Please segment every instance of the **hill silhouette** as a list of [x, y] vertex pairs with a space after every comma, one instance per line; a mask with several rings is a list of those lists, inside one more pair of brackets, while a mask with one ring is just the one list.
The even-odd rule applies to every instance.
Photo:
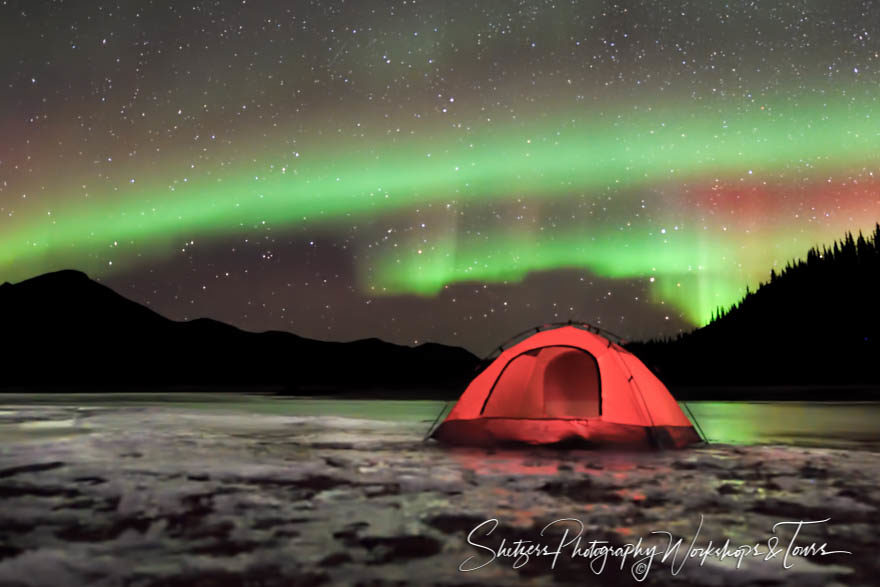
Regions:
[[280, 385], [292, 392], [309, 392], [372, 388], [460, 389], [472, 376], [478, 358], [461, 348], [429, 343], [413, 347], [392, 344], [374, 338], [345, 343], [313, 340], [278, 331], [252, 333], [208, 318], [184, 322], [172, 321], [92, 280], [82, 272], [67, 270], [41, 275], [16, 284], [5, 283], [0, 286], [0, 321], [4, 345], [0, 373], [0, 388], [90, 385], [135, 387], [245, 385]]
[[654, 370], [669, 385], [763, 385], [870, 384], [880, 382], [880, 302], [880, 227], [879, 223], [869, 237], [849, 233], [830, 247], [810, 248], [805, 259], [790, 263], [778, 274], [771, 270], [769, 280], [754, 291], [747, 289], [744, 297], [728, 309], [719, 308], [709, 325], [675, 338], [628, 344], [628, 348]]
[[[94, 281], [81, 272], [69, 270], [42, 275], [16, 284], [0, 284], [0, 321], [4, 344], [0, 364], [0, 389], [75, 386], [165, 387], [170, 386], [282, 386], [295, 394], [374, 389], [431, 390], [457, 396], [474, 375], [479, 359], [464, 349], [429, 343], [414, 347], [395, 345], [374, 338], [345, 343], [313, 340], [278, 331], [253, 333], [207, 318], [183, 322], [172, 321]], [[768, 280], [728, 309], [719, 308], [708, 325], [677, 337], [626, 345], [670, 386], [856, 385], [880, 383], [880, 303], [880, 227], [878, 223], [870, 236], [848, 234], [828, 247], [809, 249], [805, 260], [790, 261], [779, 274], [772, 270]]]

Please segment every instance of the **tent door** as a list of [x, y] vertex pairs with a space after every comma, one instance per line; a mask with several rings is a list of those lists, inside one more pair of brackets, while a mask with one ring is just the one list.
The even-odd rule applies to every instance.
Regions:
[[597, 362], [592, 355], [580, 348], [564, 346], [549, 346], [523, 353], [510, 361], [497, 379], [485, 403], [481, 413], [487, 417], [579, 419], [597, 417], [601, 414], [600, 378]]

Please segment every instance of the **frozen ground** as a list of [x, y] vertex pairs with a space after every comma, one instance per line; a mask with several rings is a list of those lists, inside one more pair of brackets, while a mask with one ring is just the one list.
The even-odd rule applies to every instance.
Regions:
[[[583, 554], [594, 540], [659, 548], [645, 577], [645, 584], [763, 585], [874, 585], [880, 568], [875, 524], [880, 497], [880, 453], [873, 451], [769, 446], [716, 446], [675, 452], [629, 453], [535, 450], [515, 452], [449, 449], [421, 441], [431, 409], [398, 419], [306, 415], [161, 402], [122, 403], [118, 405], [30, 404], [19, 402], [0, 406], [0, 585], [224, 585], [563, 584], [567, 583], [636, 584], [634, 557], [607, 556], [605, 569]], [[693, 539], [695, 547], [749, 544], [766, 551], [772, 536], [778, 537], [776, 557], [748, 556], [742, 559], [690, 558], [679, 567]], [[539, 541], [559, 556], [533, 556], [517, 570], [508, 556], [489, 562], [502, 539]], [[793, 534], [791, 526], [771, 530], [776, 522], [825, 520], [829, 522], [803, 527], [794, 543], [851, 552], [819, 556], [782, 558]], [[560, 518], [572, 518], [584, 524], [579, 552], [573, 543], [559, 550], [562, 530], [576, 531], [576, 522], [556, 523], [541, 537], [541, 528]], [[660, 560], [669, 538], [656, 530], [684, 538], [674, 565]], [[490, 518], [499, 520], [494, 532], [475, 531], [470, 546], [467, 533]]]

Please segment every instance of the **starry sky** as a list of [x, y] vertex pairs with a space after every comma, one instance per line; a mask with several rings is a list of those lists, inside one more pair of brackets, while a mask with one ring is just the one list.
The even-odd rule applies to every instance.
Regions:
[[332, 341], [375, 336], [407, 345], [430, 341], [461, 345], [481, 355], [513, 333], [550, 320], [586, 320], [632, 340], [690, 330], [812, 246], [837, 240], [846, 231], [871, 230], [880, 214], [880, 9], [868, 1], [744, 2], [705, 0], [691, 2], [379, 1], [262, 2], [253, 0], [77, 2], [0, 0], [0, 281], [18, 281], [47, 271], [74, 267], [174, 320], [209, 316], [251, 330], [281, 329]]

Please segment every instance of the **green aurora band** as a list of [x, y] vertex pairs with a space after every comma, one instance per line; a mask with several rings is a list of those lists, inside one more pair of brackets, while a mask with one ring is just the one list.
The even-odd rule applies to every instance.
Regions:
[[[503, 283], [520, 282], [530, 273], [542, 270], [566, 268], [588, 268], [593, 274], [612, 279], [646, 278], [651, 298], [656, 303], [669, 303], [694, 324], [703, 324], [720, 307], [727, 307], [742, 296], [746, 284], [755, 281], [753, 273], [739, 270], [737, 261], [744, 257], [734, 242], [722, 242], [704, 235], [697, 239], [687, 232], [637, 239], [631, 233], [609, 232], [591, 238], [582, 232], [569, 230], [538, 238], [533, 235], [521, 235], [499, 232], [477, 238], [461, 237], [403, 254], [396, 258], [386, 257], [373, 271], [368, 286], [372, 292], [386, 294], [416, 293], [423, 295], [436, 295], [446, 284], [469, 281]], [[781, 254], [790, 258], [801, 252], [799, 247], [790, 244]]]
[[[279, 157], [255, 172], [252, 164], [201, 173], [184, 182], [161, 179], [106, 189], [84, 201], [60, 193], [51, 214], [20, 218], [0, 231], [0, 279], [12, 280], [63, 267], [115, 270], [174, 253], [179, 238], [217, 238], [254, 231], [267, 222], [275, 229], [306, 224], [342, 222], [403, 212], [427, 205], [490, 202], [514, 198], [606, 197], [610, 188], [618, 199], [634, 198], [635, 189], [711, 177], [726, 178], [816, 174], [874, 164], [880, 151], [880, 118], [871, 97], [840, 95], [759, 103], [705, 105], [702, 109], [632, 107], [601, 115], [579, 111], [514, 123], [482, 122], [467, 130], [435, 132], [430, 138], [378, 139], [367, 149], [343, 142], [333, 151], [326, 144], [297, 158]], [[535, 236], [490, 229], [491, 238], [472, 239], [458, 234], [439, 236], [423, 254], [401, 250], [379, 253], [361, 287], [373, 293], [434, 295], [448, 284], [464, 281], [498, 282], [522, 280], [530, 272], [560, 268], [582, 268], [607, 279], [658, 276], [654, 297], [669, 301], [694, 323], [704, 323], [716, 307], [733, 303], [761, 267], [742, 274], [729, 270], [746, 262], [734, 243], [703, 236], [670, 235], [662, 242], [647, 236], [657, 225], [644, 219], [627, 233], [607, 228], [587, 233], [571, 225]], [[114, 265], [108, 269], [106, 258], [114, 241], [124, 250], [113, 249]], [[793, 257], [804, 253], [800, 247], [780, 251]]]

